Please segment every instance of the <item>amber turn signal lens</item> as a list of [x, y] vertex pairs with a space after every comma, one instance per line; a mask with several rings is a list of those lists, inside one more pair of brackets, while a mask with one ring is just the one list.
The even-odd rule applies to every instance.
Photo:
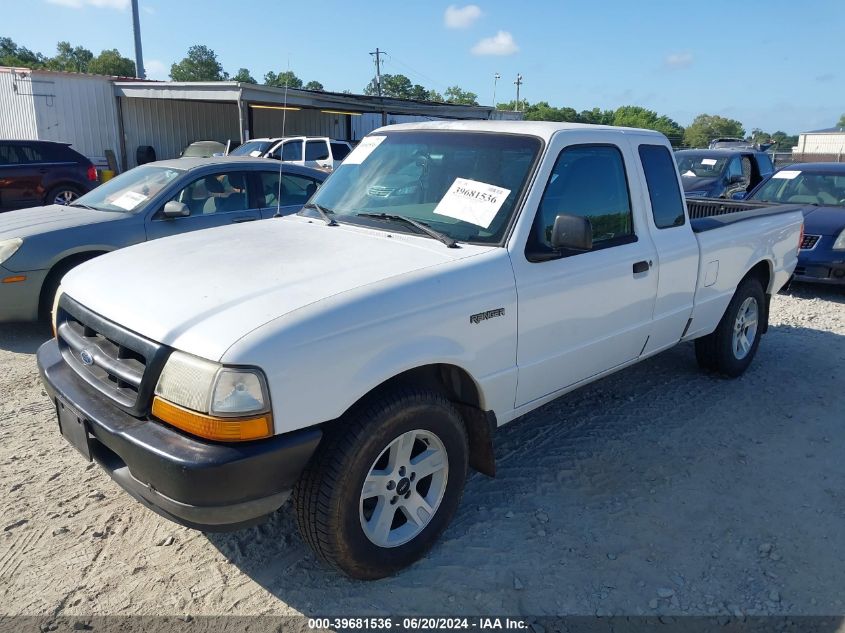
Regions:
[[19, 275], [15, 276], [10, 276], [2, 279], [2, 283], [16, 283], [25, 281], [28, 278], [24, 275]]
[[220, 418], [198, 413], [167, 401], [157, 396], [153, 400], [152, 412], [153, 416], [179, 429], [196, 436], [212, 440], [229, 442], [246, 441], [270, 437], [273, 433], [272, 417], [269, 412], [257, 417], [243, 418]]

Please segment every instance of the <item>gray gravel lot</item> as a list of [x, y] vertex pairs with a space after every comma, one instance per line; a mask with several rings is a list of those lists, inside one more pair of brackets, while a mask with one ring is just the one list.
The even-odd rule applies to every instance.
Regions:
[[773, 299], [770, 329], [749, 372], [734, 382], [699, 373], [689, 343], [559, 399], [501, 430], [497, 440], [499, 473], [495, 481], [473, 473], [455, 521], [426, 559], [392, 578], [370, 583], [351, 581], [321, 566], [297, 535], [290, 512], [284, 507], [268, 524], [231, 534], [204, 534], [173, 525], [134, 502], [93, 465], [86, 464], [58, 434], [52, 407], [41, 389], [33, 353], [46, 334], [34, 326], [0, 326], [0, 613], [41, 615], [140, 614], [490, 614], [836, 614], [845, 612], [845, 317], [845, 292], [803, 285]]

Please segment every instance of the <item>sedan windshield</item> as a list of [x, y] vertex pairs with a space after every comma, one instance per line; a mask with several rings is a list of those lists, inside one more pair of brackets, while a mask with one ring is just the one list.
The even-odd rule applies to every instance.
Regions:
[[257, 157], [262, 156], [268, 151], [273, 144], [273, 141], [248, 141], [228, 153], [232, 156], [253, 156]]
[[678, 167], [682, 177], [713, 178], [719, 177], [723, 172], [727, 157], [721, 157], [715, 158], [711, 155], [695, 153], [677, 152], [675, 156]]
[[757, 191], [749, 199], [767, 202], [790, 204], [813, 204], [827, 206], [845, 206], [845, 174], [806, 172], [800, 170], [800, 164], [792, 168], [784, 169], [776, 173]]
[[142, 210], [147, 204], [149, 200], [176, 178], [182, 175], [185, 171], [175, 169], [149, 165], [142, 165], [126, 172], [106, 182], [72, 203], [71, 206], [82, 206], [99, 210], [129, 213], [134, 213]]
[[[542, 145], [538, 138], [521, 135], [421, 130], [372, 135], [365, 138], [311, 199], [336, 220], [360, 223], [376, 228], [390, 224], [390, 230], [421, 233], [409, 223], [389, 216], [404, 216], [455, 240], [490, 244], [501, 242]], [[312, 209], [301, 213], [313, 214]]]

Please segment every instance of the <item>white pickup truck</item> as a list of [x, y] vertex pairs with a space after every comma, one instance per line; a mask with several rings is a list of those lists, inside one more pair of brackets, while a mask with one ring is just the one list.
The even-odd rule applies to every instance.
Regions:
[[802, 214], [794, 207], [773, 207], [689, 220], [670, 146], [663, 135], [644, 130], [537, 122], [441, 122], [384, 127], [367, 136], [297, 215], [163, 239], [108, 254], [78, 267], [64, 278], [53, 313], [56, 335], [37, 352], [43, 380], [57, 408], [61, 434], [142, 503], [172, 520], [203, 530], [233, 529], [254, 523], [281, 507], [291, 494], [303, 537], [324, 560], [356, 578], [378, 578], [397, 571], [422, 556], [447, 526], [458, 508], [469, 467], [495, 474], [494, 430], [550, 400], [684, 341], [694, 340], [698, 362], [706, 369], [737, 377], [747, 368], [767, 327], [769, 300], [791, 277], [802, 230]]

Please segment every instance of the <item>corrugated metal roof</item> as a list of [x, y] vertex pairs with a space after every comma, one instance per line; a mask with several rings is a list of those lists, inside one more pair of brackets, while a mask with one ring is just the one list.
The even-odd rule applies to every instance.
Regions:
[[827, 128], [805, 132], [802, 132], [802, 134], [834, 134], [845, 133], [845, 128], [841, 127], [830, 127], [832, 128]]

